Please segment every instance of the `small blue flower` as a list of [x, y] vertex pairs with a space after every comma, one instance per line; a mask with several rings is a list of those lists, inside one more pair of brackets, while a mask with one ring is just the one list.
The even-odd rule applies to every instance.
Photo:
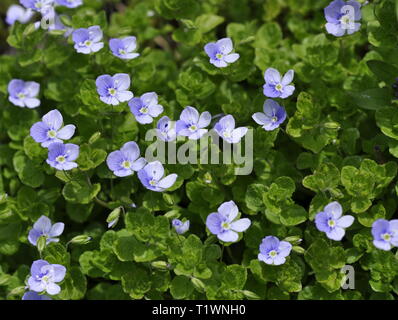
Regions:
[[141, 170], [146, 164], [146, 160], [140, 156], [140, 151], [139, 147], [136, 142], [126, 142], [120, 150], [115, 151], [109, 154], [107, 158], [107, 164], [109, 169], [113, 171], [114, 175], [120, 177], [124, 177], [132, 175], [136, 171]]
[[49, 150], [48, 154], [48, 158], [46, 161], [50, 166], [59, 170], [70, 170], [79, 166], [75, 161], [79, 155], [79, 146], [72, 144], [65, 144], [56, 142], [49, 145], [48, 150]]
[[388, 221], [384, 219], [378, 219], [373, 223], [372, 228], [372, 234], [374, 239], [373, 242], [376, 248], [387, 251], [391, 250], [392, 246], [398, 247], [398, 219]]
[[137, 46], [136, 41], [136, 37], [132, 36], [128, 37], [127, 37], [120, 39], [112, 39], [109, 41], [109, 45], [113, 55], [121, 59], [128, 60], [130, 60], [138, 57], [141, 54], [133, 52], [135, 51]]
[[61, 290], [60, 286], [57, 283], [62, 281], [65, 277], [66, 272], [66, 268], [64, 266], [57, 264], [51, 264], [44, 260], [37, 260], [32, 263], [31, 269], [31, 275], [28, 282], [29, 289], [35, 292], [41, 292], [46, 291], [49, 295], [54, 295], [58, 294]]
[[54, 0], [20, 0], [20, 3], [26, 8], [31, 9], [38, 12], [42, 13], [46, 13], [47, 12], [53, 8]]
[[204, 134], [208, 132], [208, 129], [203, 129], [210, 124], [211, 120], [211, 114], [206, 111], [199, 115], [199, 113], [194, 107], [188, 106], [181, 112], [180, 119], [176, 123], [176, 132], [178, 136], [186, 136], [190, 138], [188, 139], [195, 140], [200, 139]]
[[167, 142], [176, 140], [176, 131], [174, 126], [174, 122], [170, 120], [170, 118], [166, 116], [164, 116], [158, 121], [156, 131], [157, 129], [157, 136], [162, 140]]
[[164, 169], [162, 164], [158, 161], [154, 161], [149, 163], [142, 169], [138, 173], [138, 177], [141, 182], [143, 186], [150, 190], [157, 192], [162, 192], [171, 187], [175, 182], [177, 178], [177, 174], [171, 174], [165, 177], [164, 177]]
[[76, 127], [70, 124], [62, 127], [63, 123], [63, 119], [62, 114], [56, 109], [49, 112], [42, 117], [42, 121], [36, 123], [31, 127], [30, 132], [31, 137], [37, 142], [41, 143], [42, 147], [48, 147], [51, 143], [58, 142], [62, 142], [69, 139], [74, 135]]
[[59, 5], [68, 7], [69, 8], [75, 8], [82, 5], [83, 3], [83, 1], [81, 0], [56, 0], [56, 1]]
[[263, 92], [265, 96], [272, 98], [281, 98], [283, 99], [288, 97], [294, 93], [295, 87], [289, 84], [293, 81], [294, 75], [294, 70], [290, 70], [282, 77], [278, 70], [272, 68], [268, 68], [265, 72], [264, 78], [266, 83], [263, 87]]
[[80, 28], [73, 31], [72, 38], [75, 44], [74, 47], [78, 53], [88, 54], [93, 52], [97, 52], [104, 47], [104, 43], [101, 41], [103, 37], [103, 32], [99, 26], [92, 26], [87, 29], [83, 28]]
[[118, 105], [119, 103], [128, 101], [134, 97], [133, 93], [128, 90], [130, 86], [131, 82], [129, 75], [122, 73], [118, 73], [113, 76], [107, 75], [101, 75], [96, 79], [96, 83], [97, 91], [100, 96], [100, 100], [105, 103], [111, 105]]
[[327, 32], [337, 37], [340, 37], [346, 34], [352, 34], [356, 32], [360, 29], [361, 24], [355, 21], [361, 20], [361, 4], [356, 1], [350, 1], [346, 2], [342, 0], [333, 0], [324, 10], [325, 17], [327, 21], [326, 26]]
[[240, 142], [241, 138], [247, 134], [248, 128], [244, 127], [235, 128], [235, 121], [232, 115], [226, 115], [219, 120], [214, 127], [215, 130], [222, 139], [232, 144]]
[[251, 223], [250, 219], [246, 218], [235, 220], [238, 215], [239, 210], [234, 201], [228, 201], [230, 202], [225, 202], [218, 207], [218, 212], [209, 214], [206, 220], [206, 225], [211, 233], [217, 235], [218, 239], [225, 242], [234, 242], [238, 240], [238, 232], [244, 232], [250, 227]]
[[351, 226], [354, 221], [354, 217], [350, 215], [341, 216], [343, 211], [341, 205], [336, 201], [330, 203], [324, 207], [324, 211], [320, 212], [315, 216], [315, 220], [316, 226], [318, 230], [325, 233], [328, 238], [332, 240], [339, 241], [344, 237], [345, 233], [345, 229]]
[[175, 229], [178, 234], [183, 234], [189, 230], [190, 225], [190, 221], [188, 220], [184, 222], [178, 219], [173, 219], [172, 221], [172, 225]]
[[57, 237], [61, 235], [64, 230], [64, 223], [59, 222], [52, 225], [51, 220], [47, 217], [43, 215], [36, 221], [29, 233], [28, 238], [29, 242], [36, 247], [38, 239], [42, 236], [46, 236], [46, 243], [48, 244], [52, 242], [58, 242], [59, 240]]
[[28, 291], [23, 295], [22, 300], [52, 300], [51, 298], [45, 295], [40, 295], [36, 292], [32, 291]]
[[205, 45], [204, 49], [207, 54], [210, 58], [210, 63], [219, 68], [227, 67], [229, 63], [232, 63], [238, 60], [240, 56], [236, 53], [231, 53], [233, 46], [232, 42], [230, 38], [224, 38], [215, 42], [211, 42]]
[[148, 92], [139, 97], [134, 98], [130, 100], [128, 104], [132, 113], [140, 124], [147, 124], [152, 123], [154, 118], [160, 115], [164, 110], [163, 106], [158, 104], [158, 95], [154, 92]]
[[25, 24], [31, 19], [34, 14], [34, 12], [30, 9], [25, 9], [24, 7], [17, 5], [12, 5], [8, 8], [6, 16], [6, 22], [8, 25], [12, 25], [17, 21], [23, 24]]
[[258, 124], [262, 125], [263, 129], [267, 131], [271, 131], [277, 128], [285, 121], [286, 117], [286, 110], [275, 101], [270, 99], [267, 99], [264, 104], [263, 109], [264, 113], [259, 112], [252, 115], [253, 120]]
[[14, 79], [9, 82], [8, 87], [9, 97], [9, 101], [15, 105], [20, 107], [37, 108], [40, 104], [40, 100], [36, 98], [39, 93], [40, 88], [40, 84], [36, 82], [30, 81], [25, 82], [25, 81], [18, 79]]
[[263, 238], [262, 242], [259, 248], [260, 253], [258, 255], [258, 259], [270, 265], [281, 265], [286, 262], [286, 258], [290, 253], [292, 249], [292, 245], [286, 241], [281, 241], [276, 237], [272, 236], [268, 236]]

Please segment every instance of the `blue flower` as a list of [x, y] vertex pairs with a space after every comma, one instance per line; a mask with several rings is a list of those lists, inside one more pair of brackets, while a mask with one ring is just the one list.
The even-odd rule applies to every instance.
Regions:
[[158, 161], [148, 163], [142, 170], [138, 171], [138, 177], [142, 184], [149, 190], [157, 192], [162, 192], [171, 187], [175, 182], [177, 178], [177, 174], [171, 174], [165, 177], [164, 177], [164, 169], [162, 164]]
[[211, 233], [217, 235], [218, 239], [225, 242], [234, 242], [238, 240], [238, 232], [243, 232], [249, 228], [251, 224], [250, 219], [246, 218], [235, 220], [238, 215], [239, 210], [234, 201], [228, 201], [230, 202], [225, 202], [218, 207], [218, 212], [209, 214], [206, 220], [206, 225]]
[[136, 171], [141, 170], [146, 164], [146, 160], [140, 156], [140, 151], [139, 147], [136, 142], [126, 142], [120, 150], [115, 151], [109, 154], [107, 158], [107, 164], [109, 169], [113, 171], [114, 175], [121, 177], [125, 177], [131, 175]]
[[66, 273], [66, 269], [64, 266], [57, 264], [51, 264], [44, 260], [37, 260], [32, 263], [31, 269], [31, 275], [28, 282], [29, 289], [35, 292], [41, 292], [46, 291], [49, 295], [54, 295], [58, 294], [61, 290], [60, 286], [57, 283], [62, 281], [64, 278]]
[[176, 131], [173, 124], [174, 122], [171, 121], [169, 117], [165, 116], [164, 116], [158, 121], [156, 131], [157, 129], [157, 136], [162, 140], [167, 142], [170, 141], [174, 141], [176, 138]]
[[61, 129], [63, 123], [63, 119], [62, 114], [56, 109], [49, 112], [42, 117], [42, 121], [36, 123], [31, 127], [30, 132], [31, 137], [37, 142], [41, 143], [42, 147], [48, 147], [51, 143], [58, 142], [62, 142], [69, 139], [74, 135], [76, 127], [70, 124], [65, 126]]
[[36, 247], [38, 239], [42, 236], [46, 236], [46, 243], [54, 242], [58, 242], [59, 240], [57, 237], [63, 233], [64, 229], [64, 223], [59, 222], [52, 225], [51, 221], [47, 216], [42, 215], [35, 223], [29, 233], [28, 238], [29, 242]]
[[246, 135], [246, 134], [248, 130], [246, 127], [240, 127], [235, 129], [235, 121], [232, 115], [226, 115], [219, 120], [214, 127], [215, 130], [221, 138], [230, 143], [236, 143], [240, 142], [241, 138]]
[[59, 5], [68, 7], [69, 8], [75, 8], [82, 5], [83, 3], [83, 1], [81, 0], [56, 0], [56, 1]]
[[28, 291], [23, 295], [22, 300], [52, 300], [51, 298], [45, 295], [40, 295], [36, 292], [32, 291]]
[[53, 8], [54, 0], [20, 0], [20, 3], [26, 8], [31, 9], [38, 12], [42, 13], [46, 13], [47, 12]]
[[30, 81], [25, 82], [25, 81], [18, 79], [14, 79], [9, 82], [8, 87], [9, 97], [9, 101], [15, 105], [20, 107], [37, 108], [40, 104], [40, 100], [36, 98], [40, 89], [40, 84], [36, 82]]
[[262, 125], [263, 129], [267, 131], [271, 131], [277, 128], [285, 121], [286, 117], [286, 110], [275, 101], [270, 99], [267, 99], [264, 104], [263, 109], [264, 113], [259, 112], [252, 115], [253, 120], [258, 124]]
[[79, 146], [72, 144], [65, 144], [56, 142], [49, 145], [48, 150], [49, 150], [48, 154], [48, 158], [46, 161], [50, 166], [59, 170], [70, 170], [79, 166], [75, 161], [79, 155]]
[[262, 242], [259, 248], [260, 253], [258, 255], [258, 259], [270, 265], [281, 265], [286, 262], [286, 258], [290, 253], [292, 249], [292, 245], [286, 241], [281, 241], [276, 237], [272, 236], [268, 236], [263, 238]]
[[175, 229], [178, 234], [182, 234], [188, 231], [190, 226], [190, 221], [188, 220], [184, 222], [178, 219], [173, 219], [172, 221], [172, 225]]
[[92, 26], [87, 29], [83, 28], [80, 28], [73, 31], [72, 38], [75, 44], [74, 47], [78, 53], [88, 54], [93, 52], [97, 52], [104, 47], [104, 43], [101, 41], [103, 37], [103, 32], [99, 26]]
[[316, 226], [318, 230], [325, 233], [328, 238], [332, 240], [339, 241], [344, 237], [345, 233], [345, 229], [351, 226], [354, 221], [354, 217], [349, 215], [342, 216], [343, 211], [341, 205], [336, 201], [330, 203], [324, 207], [324, 211], [320, 212], [315, 216], [315, 220]]
[[131, 81], [129, 75], [122, 73], [118, 73], [113, 76], [107, 75], [103, 75], [99, 76], [96, 80], [97, 91], [100, 96], [100, 100], [107, 104], [112, 105], [117, 105], [121, 102], [125, 102], [130, 100], [134, 96], [132, 92], [128, 90], [130, 86]]
[[326, 26], [327, 32], [337, 37], [342, 36], [346, 34], [352, 34], [356, 32], [360, 29], [361, 24], [356, 22], [361, 19], [361, 9], [360, 11], [361, 4], [356, 1], [350, 1], [346, 2], [342, 0], [333, 0], [324, 10], [325, 17], [327, 21]]
[[238, 60], [240, 56], [236, 53], [231, 53], [233, 46], [232, 42], [230, 38], [224, 38], [215, 42], [211, 42], [205, 45], [204, 49], [207, 54], [210, 58], [210, 63], [219, 68], [227, 67], [229, 63], [232, 63]]
[[176, 131], [177, 135], [182, 136], [186, 136], [190, 138], [188, 139], [195, 140], [200, 139], [204, 134], [208, 132], [208, 129], [203, 129], [210, 124], [211, 120], [211, 114], [206, 111], [199, 115], [199, 113], [194, 107], [188, 106], [181, 112], [180, 119], [176, 123]]
[[17, 21], [23, 24], [25, 24], [31, 19], [34, 14], [34, 12], [30, 9], [25, 9], [24, 7], [17, 5], [12, 5], [8, 8], [6, 16], [6, 22], [8, 25], [12, 25]]
[[372, 234], [374, 239], [373, 242], [376, 248], [387, 251], [391, 250], [392, 246], [398, 246], [398, 219], [388, 221], [384, 219], [378, 219], [373, 223], [372, 228]]
[[289, 70], [282, 78], [278, 70], [272, 68], [268, 68], [265, 72], [264, 78], [266, 83], [263, 87], [263, 92], [265, 96], [272, 98], [281, 98], [283, 99], [288, 97], [294, 93], [295, 87], [292, 85], [290, 85], [294, 77], [294, 70]]
[[118, 57], [121, 59], [129, 60], [137, 57], [141, 54], [134, 52], [137, 46], [136, 41], [136, 37], [132, 36], [128, 37], [127, 37], [120, 39], [112, 39], [109, 41], [109, 45], [112, 52], [114, 56]]
[[144, 94], [140, 97], [131, 99], [128, 104], [132, 113], [140, 124], [148, 124], [153, 122], [153, 118], [158, 116], [164, 111], [163, 106], [158, 104], [158, 95], [154, 92], [149, 92]]

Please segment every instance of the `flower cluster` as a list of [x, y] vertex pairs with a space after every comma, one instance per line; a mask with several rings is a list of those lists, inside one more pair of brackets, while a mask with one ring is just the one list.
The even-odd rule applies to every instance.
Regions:
[[78, 166], [75, 161], [79, 155], [79, 146], [69, 143], [64, 145], [63, 140], [68, 140], [74, 135], [76, 128], [75, 126], [70, 124], [63, 127], [63, 115], [56, 109], [50, 111], [42, 117], [42, 121], [36, 123], [31, 127], [30, 132], [31, 137], [43, 147], [48, 149], [48, 157], [47, 162], [50, 166], [59, 170], [70, 170]]

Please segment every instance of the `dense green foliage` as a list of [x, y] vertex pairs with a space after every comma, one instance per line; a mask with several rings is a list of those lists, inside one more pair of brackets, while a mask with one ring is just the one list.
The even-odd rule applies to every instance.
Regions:
[[[398, 257], [395, 252], [376, 249], [372, 243], [371, 226], [379, 218], [392, 219], [397, 207], [398, 114], [392, 86], [398, 74], [397, 4], [392, 0], [371, 1], [362, 8], [361, 31], [339, 39], [326, 33], [323, 10], [330, 1], [296, 0], [85, 0], [82, 7], [58, 10], [72, 17], [62, 21], [73, 28], [100, 25], [104, 32], [105, 48], [92, 55], [76, 54], [72, 41], [55, 32], [34, 29], [32, 24], [1, 25], [0, 33], [0, 157], [0, 299], [21, 299], [31, 263], [39, 258], [38, 250], [27, 241], [28, 231], [41, 215], [49, 216], [53, 222], [65, 222], [65, 229], [60, 242], [48, 245], [41, 254], [46, 261], [63, 265], [68, 269], [61, 292], [55, 299], [391, 299], [398, 293]], [[239, 125], [254, 128], [254, 171], [248, 176], [234, 176], [234, 165], [168, 164], [166, 169], [179, 175], [177, 182], [168, 192], [158, 193], [144, 189], [136, 176], [116, 178], [106, 166], [105, 157], [128, 141], [137, 141], [143, 151], [150, 144], [144, 140], [146, 131], [157, 124], [141, 125], [136, 122], [126, 103], [113, 107], [100, 102], [94, 81], [99, 75], [120, 73], [130, 74], [134, 96], [155, 90], [170, 119], [177, 119], [185, 106], [192, 105], [202, 112], [233, 114]], [[71, 142], [80, 145], [79, 167], [67, 175], [46, 165], [47, 152], [29, 136], [29, 128], [46, 113], [56, 108], [62, 112], [65, 123], [74, 123], [78, 129]], [[279, 129], [267, 133], [250, 118], [253, 113], [261, 111], [265, 98], [262, 92], [264, 71], [271, 66], [283, 72], [294, 68], [296, 89], [293, 96], [281, 101], [289, 117]], [[223, 201], [235, 200], [242, 215], [251, 219], [252, 224], [237, 243], [225, 247], [206, 230], [205, 220]], [[329, 240], [315, 228], [314, 215], [334, 199], [341, 203], [346, 213], [356, 218], [341, 242]], [[261, 239], [268, 235], [303, 238], [283, 266], [269, 266], [257, 259]], [[41, 83], [41, 106], [35, 109], [19, 108], [8, 102], [7, 84], [15, 78]], [[226, 68], [218, 69], [211, 65], [203, 49], [205, 44], [227, 36], [231, 38], [241, 59]], [[129, 35], [137, 36], [139, 58], [129, 61], [120, 60], [110, 53], [107, 39]], [[341, 290], [342, 267], [348, 264], [355, 268], [355, 290]], [[170, 223], [175, 216], [191, 220], [190, 231], [178, 237]], [[106, 220], [112, 210], [121, 207], [120, 218], [114, 229], [108, 229]], [[88, 244], [65, 243], [81, 233], [93, 237]], [[1, 1], [0, 10], [4, 13], [12, 1]]]

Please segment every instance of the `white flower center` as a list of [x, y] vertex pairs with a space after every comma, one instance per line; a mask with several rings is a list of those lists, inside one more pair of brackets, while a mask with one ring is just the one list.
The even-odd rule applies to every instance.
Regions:
[[386, 233], [382, 235], [382, 239], [383, 239], [388, 242], [389, 241], [391, 240], [391, 235], [388, 233]]
[[35, 2], [35, 6], [37, 9], [41, 9], [43, 6], [43, 4], [41, 2], [37, 2], [36, 4]]
[[62, 156], [58, 156], [56, 159], [57, 162], [63, 164], [61, 163], [65, 163], [66, 159], [65, 157], [61, 155]]
[[24, 99], [26, 97], [24, 93], [18, 93], [17, 96], [19, 99]]
[[343, 15], [340, 19], [340, 22], [343, 29], [348, 29], [353, 28], [353, 23], [352, 16], [349, 14], [345, 14], [347, 15]]
[[223, 222], [221, 226], [222, 226], [223, 229], [228, 230], [229, 230], [231, 226], [230, 227], [230, 223], [225, 221], [226, 222]]
[[191, 125], [189, 128], [189, 130], [193, 132], [197, 130], [197, 126], [195, 125]]
[[217, 60], [218, 59], [222, 59], [223, 55], [224, 54], [218, 53], [216, 55]]
[[273, 123], [277, 122], [278, 120], [279, 119], [275, 116], [273, 116], [271, 120]]
[[127, 54], [126, 50], [122, 49], [119, 49], [119, 54], [122, 55], [126, 55]]
[[149, 110], [148, 109], [147, 107], [142, 107], [139, 111], [141, 112], [139, 113], [146, 114], [147, 114]]
[[57, 134], [58, 133], [54, 130], [50, 130], [47, 132], [47, 136], [50, 138], [55, 138]]
[[122, 167], [126, 169], [129, 169], [131, 167], [131, 163], [130, 162], [126, 160], [127, 161], [123, 161], [122, 163]]
[[225, 138], [230, 138], [231, 137], [231, 133], [227, 131], [225, 131], [224, 130], [223, 135]]
[[116, 89], [112, 88], [109, 88], [108, 91], [111, 96], [114, 96], [116, 93]]
[[152, 186], [156, 186], [157, 182], [157, 181], [153, 179], [149, 181], [149, 184]]
[[275, 88], [277, 91], [282, 91], [283, 88], [282, 83], [281, 85], [280, 83], [276, 85]]
[[277, 256], [277, 254], [276, 250], [271, 250], [269, 253], [269, 255], [273, 258]]
[[328, 221], [329, 228], [330, 227], [334, 227], [336, 225], [335, 221], [331, 219], [331, 220]]
[[92, 41], [88, 40], [87, 39], [84, 43], [84, 44], [86, 47], [90, 47], [92, 45]]

